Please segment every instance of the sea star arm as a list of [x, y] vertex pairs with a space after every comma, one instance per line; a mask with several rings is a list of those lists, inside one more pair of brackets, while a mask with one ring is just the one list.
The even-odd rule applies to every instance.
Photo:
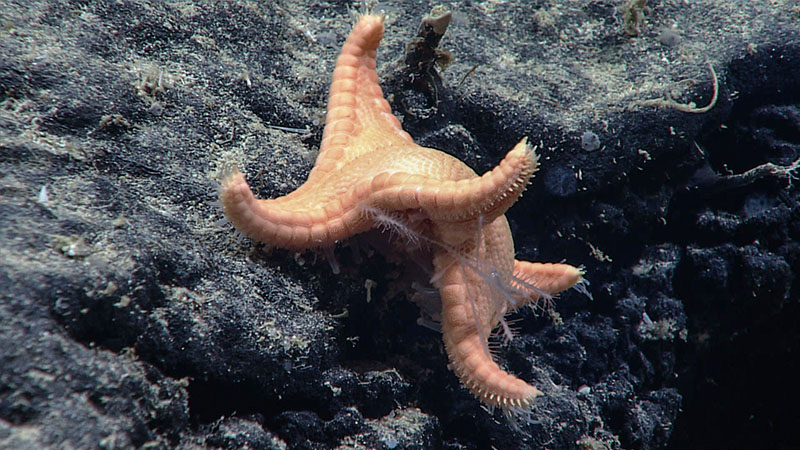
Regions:
[[386, 145], [413, 144], [413, 140], [409, 134], [403, 130], [399, 121], [392, 113], [390, 105], [384, 98], [378, 82], [376, 67], [376, 55], [378, 46], [383, 36], [383, 16], [365, 15], [360, 18], [344, 44], [336, 63], [329, 95], [326, 122], [319, 154], [314, 168], [309, 177], [310, 182], [323, 175], [343, 168], [347, 163], [374, 149], [374, 142], [380, 140]]
[[354, 205], [350, 195], [334, 196], [304, 209], [298, 205], [302, 202], [285, 202], [286, 196], [278, 199], [262, 200], [256, 199], [242, 174], [237, 171], [224, 179], [221, 189], [220, 198], [226, 218], [241, 232], [256, 241], [265, 242], [278, 247], [296, 250], [300, 250], [331, 245], [338, 241], [368, 230], [372, 225], [372, 221], [358, 208]]
[[518, 199], [529, 183], [532, 174], [536, 171], [538, 163], [534, 149], [529, 146], [526, 139], [522, 139], [494, 169], [479, 177], [464, 178], [457, 180], [443, 180], [416, 174], [401, 172], [379, 174], [371, 182], [369, 200], [374, 207], [386, 210], [422, 209], [430, 219], [439, 222], [463, 222], [476, 219], [481, 216], [484, 223], [489, 223], [505, 213], [510, 206]]
[[434, 265], [443, 272], [437, 282], [442, 302], [442, 335], [452, 368], [464, 386], [468, 388], [476, 397], [489, 406], [502, 408], [506, 413], [525, 414], [541, 391], [499, 367], [493, 360], [487, 346], [487, 337], [492, 327], [489, 319], [494, 313], [493, 303], [484, 301], [489, 294], [491, 289], [476, 272], [463, 267], [458, 260], [446, 252], [440, 252], [434, 259]]
[[512, 283], [517, 290], [525, 294], [521, 304], [515, 306], [520, 307], [544, 297], [551, 297], [584, 281], [584, 271], [568, 264], [550, 263], [537, 263], [525, 261], [514, 260], [514, 279]]

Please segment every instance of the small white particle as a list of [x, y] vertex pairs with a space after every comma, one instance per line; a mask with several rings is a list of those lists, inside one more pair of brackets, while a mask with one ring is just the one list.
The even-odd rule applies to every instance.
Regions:
[[49, 200], [49, 196], [48, 194], [46, 185], [42, 186], [39, 192], [38, 197], [37, 199], [38, 203], [43, 204], [47, 203]]

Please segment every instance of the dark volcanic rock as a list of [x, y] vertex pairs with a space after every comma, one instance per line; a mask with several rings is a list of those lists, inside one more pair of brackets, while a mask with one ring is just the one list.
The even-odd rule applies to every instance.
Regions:
[[[236, 163], [264, 198], [294, 191], [308, 173], [320, 141], [330, 72], [360, 2], [90, 2], [9, 0], [0, 9], [0, 448], [443, 448], [790, 448], [800, 446], [794, 379], [798, 372], [800, 249], [799, 170], [800, 146], [800, 14], [794, 1], [647, 2], [643, 23], [626, 24], [618, 2], [580, 0], [474, 2], [462, 4], [439, 46], [453, 61], [428, 84], [403, 81], [403, 50], [434, 3], [403, 1], [378, 5], [389, 14], [378, 66], [389, 102], [417, 142], [451, 152], [482, 173], [493, 166], [524, 135], [539, 145], [542, 165], [527, 193], [508, 213], [521, 259], [585, 265], [593, 301], [573, 290], [559, 298], [550, 314], [518, 313], [518, 338], [497, 353], [505, 367], [544, 390], [529, 423], [513, 431], [499, 412], [485, 412], [449, 371], [440, 335], [415, 323], [420, 311], [409, 299], [424, 296], [410, 288], [417, 264], [337, 248], [342, 275], [333, 275], [321, 254], [272, 251], [238, 238], [216, 205], [217, 176]], [[678, 110], [676, 103], [704, 107], [714, 96], [711, 64], [719, 81], [717, 103], [700, 115]], [[375, 245], [374, 236], [348, 245]]]

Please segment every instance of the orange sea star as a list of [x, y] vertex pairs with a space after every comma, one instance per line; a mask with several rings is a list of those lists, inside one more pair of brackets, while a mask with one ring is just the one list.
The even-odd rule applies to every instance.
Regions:
[[504, 214], [525, 189], [538, 164], [535, 152], [523, 138], [506, 156], [495, 169], [480, 177], [461, 161], [441, 151], [416, 145], [394, 116], [377, 82], [375, 53], [384, 32], [383, 17], [364, 14], [352, 30], [337, 60], [330, 91], [327, 116], [319, 155], [306, 183], [282, 198], [257, 200], [240, 172], [229, 174], [222, 183], [221, 200], [227, 218], [245, 235], [273, 246], [298, 250], [329, 246], [357, 234], [387, 223], [431, 245], [435, 272], [431, 282], [439, 291], [442, 303], [442, 334], [451, 365], [464, 386], [487, 405], [500, 407], [507, 413], [527, 414], [539, 390], [500, 368], [493, 360], [487, 344], [490, 332], [502, 322], [506, 313], [540, 298], [547, 298], [582, 281], [582, 271], [566, 264], [542, 264], [515, 260], [512, 236]]

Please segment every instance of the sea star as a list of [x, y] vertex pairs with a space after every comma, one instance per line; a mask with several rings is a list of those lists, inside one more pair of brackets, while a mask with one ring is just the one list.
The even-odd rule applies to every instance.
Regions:
[[565, 264], [542, 264], [515, 260], [512, 236], [504, 214], [525, 189], [538, 164], [536, 153], [523, 138], [493, 170], [480, 177], [460, 160], [441, 151], [416, 145], [394, 116], [377, 82], [376, 51], [384, 31], [383, 16], [362, 15], [350, 34], [337, 60], [330, 91], [326, 123], [318, 158], [305, 184], [283, 198], [257, 200], [240, 172], [235, 171], [224, 178], [220, 196], [226, 216], [238, 230], [257, 241], [284, 248], [298, 250], [325, 247], [375, 227], [389, 227], [421, 245], [430, 247], [435, 271], [430, 282], [438, 289], [442, 302], [441, 327], [452, 370], [475, 396], [491, 407], [501, 407], [508, 416], [529, 415], [533, 400], [541, 391], [503, 370], [493, 360], [487, 343], [490, 332], [500, 324], [508, 339], [511, 333], [503, 319], [506, 313], [536, 300], [552, 296], [583, 281], [582, 270]]

